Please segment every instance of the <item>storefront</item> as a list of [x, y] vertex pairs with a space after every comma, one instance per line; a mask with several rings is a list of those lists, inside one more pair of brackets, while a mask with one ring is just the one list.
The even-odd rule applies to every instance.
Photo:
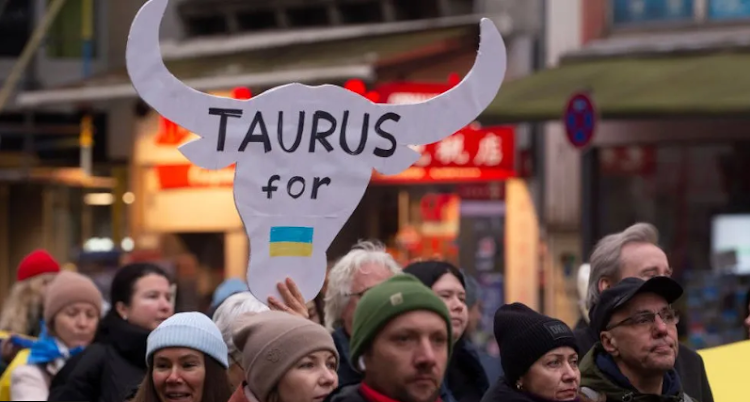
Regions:
[[[594, 207], [589, 216], [591, 237], [596, 240], [609, 233], [620, 231], [635, 222], [643, 221], [653, 223], [660, 232], [660, 243], [667, 254], [676, 279], [686, 287], [686, 295], [678, 306], [685, 314], [680, 330], [686, 341], [696, 348], [710, 347], [745, 339], [746, 331], [742, 324], [746, 308], [746, 295], [750, 287], [750, 240], [750, 181], [747, 176], [750, 145], [743, 122], [739, 120], [695, 120], [688, 122], [657, 122], [636, 124], [644, 134], [628, 138], [617, 138], [617, 127], [628, 123], [607, 123], [598, 144], [587, 157], [592, 166], [584, 172], [584, 185], [590, 189], [590, 204]], [[650, 140], [643, 139], [650, 132]], [[679, 132], [679, 137], [668, 133]]]

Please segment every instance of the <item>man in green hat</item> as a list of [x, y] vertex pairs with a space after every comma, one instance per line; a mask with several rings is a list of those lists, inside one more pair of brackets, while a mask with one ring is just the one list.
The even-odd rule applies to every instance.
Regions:
[[351, 361], [355, 369], [363, 373], [363, 380], [361, 384], [345, 387], [331, 398], [331, 402], [441, 402], [441, 386], [452, 349], [452, 336], [450, 315], [444, 302], [412, 275], [404, 274], [395, 276], [369, 290], [361, 299], [355, 312], [351, 342]]

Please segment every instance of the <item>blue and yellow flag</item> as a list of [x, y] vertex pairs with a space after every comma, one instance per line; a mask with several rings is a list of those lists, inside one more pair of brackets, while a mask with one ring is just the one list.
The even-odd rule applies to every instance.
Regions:
[[312, 255], [313, 251], [313, 227], [272, 227], [270, 233], [270, 257], [308, 257]]

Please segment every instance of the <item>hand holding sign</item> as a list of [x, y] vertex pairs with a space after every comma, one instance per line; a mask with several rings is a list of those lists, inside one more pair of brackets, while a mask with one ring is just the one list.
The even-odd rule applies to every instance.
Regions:
[[288, 278], [285, 282], [281, 282], [277, 285], [277, 289], [283, 298], [283, 302], [273, 297], [269, 297], [268, 301], [268, 305], [271, 310], [281, 311], [296, 315], [306, 319], [310, 319], [309, 311], [305, 300], [298, 288], [292, 279]]
[[184, 85], [168, 71], [162, 60], [159, 47], [159, 28], [168, 0], [151, 0], [142, 7], [132, 24], [127, 50], [127, 68], [134, 86], [142, 98], [164, 117], [199, 135], [199, 139], [183, 145], [180, 150], [192, 163], [207, 169], [217, 169], [237, 163], [235, 178], [235, 202], [248, 234], [252, 251], [248, 271], [248, 281], [251, 292], [260, 300], [281, 299], [276, 283], [292, 278], [306, 301], [313, 299], [322, 287], [326, 273], [326, 250], [358, 204], [369, 182], [373, 168], [383, 174], [397, 174], [412, 165], [421, 156], [408, 145], [423, 145], [441, 140], [473, 121], [494, 98], [502, 83], [506, 67], [506, 52], [502, 38], [490, 19], [481, 20], [481, 44], [475, 64], [463, 81], [442, 95], [421, 103], [408, 105], [377, 104], [348, 90], [333, 85], [311, 86], [295, 83], [273, 88], [250, 100], [237, 100], [200, 93]]

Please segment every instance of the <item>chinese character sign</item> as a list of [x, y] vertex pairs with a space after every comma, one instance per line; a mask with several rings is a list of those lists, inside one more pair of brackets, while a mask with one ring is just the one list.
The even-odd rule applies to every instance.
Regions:
[[375, 183], [383, 183], [454, 182], [493, 181], [515, 177], [515, 145], [514, 128], [510, 126], [503, 126], [480, 128], [472, 128], [470, 125], [438, 143], [411, 147], [422, 155], [414, 165], [399, 175], [385, 176], [376, 173], [373, 179]]

